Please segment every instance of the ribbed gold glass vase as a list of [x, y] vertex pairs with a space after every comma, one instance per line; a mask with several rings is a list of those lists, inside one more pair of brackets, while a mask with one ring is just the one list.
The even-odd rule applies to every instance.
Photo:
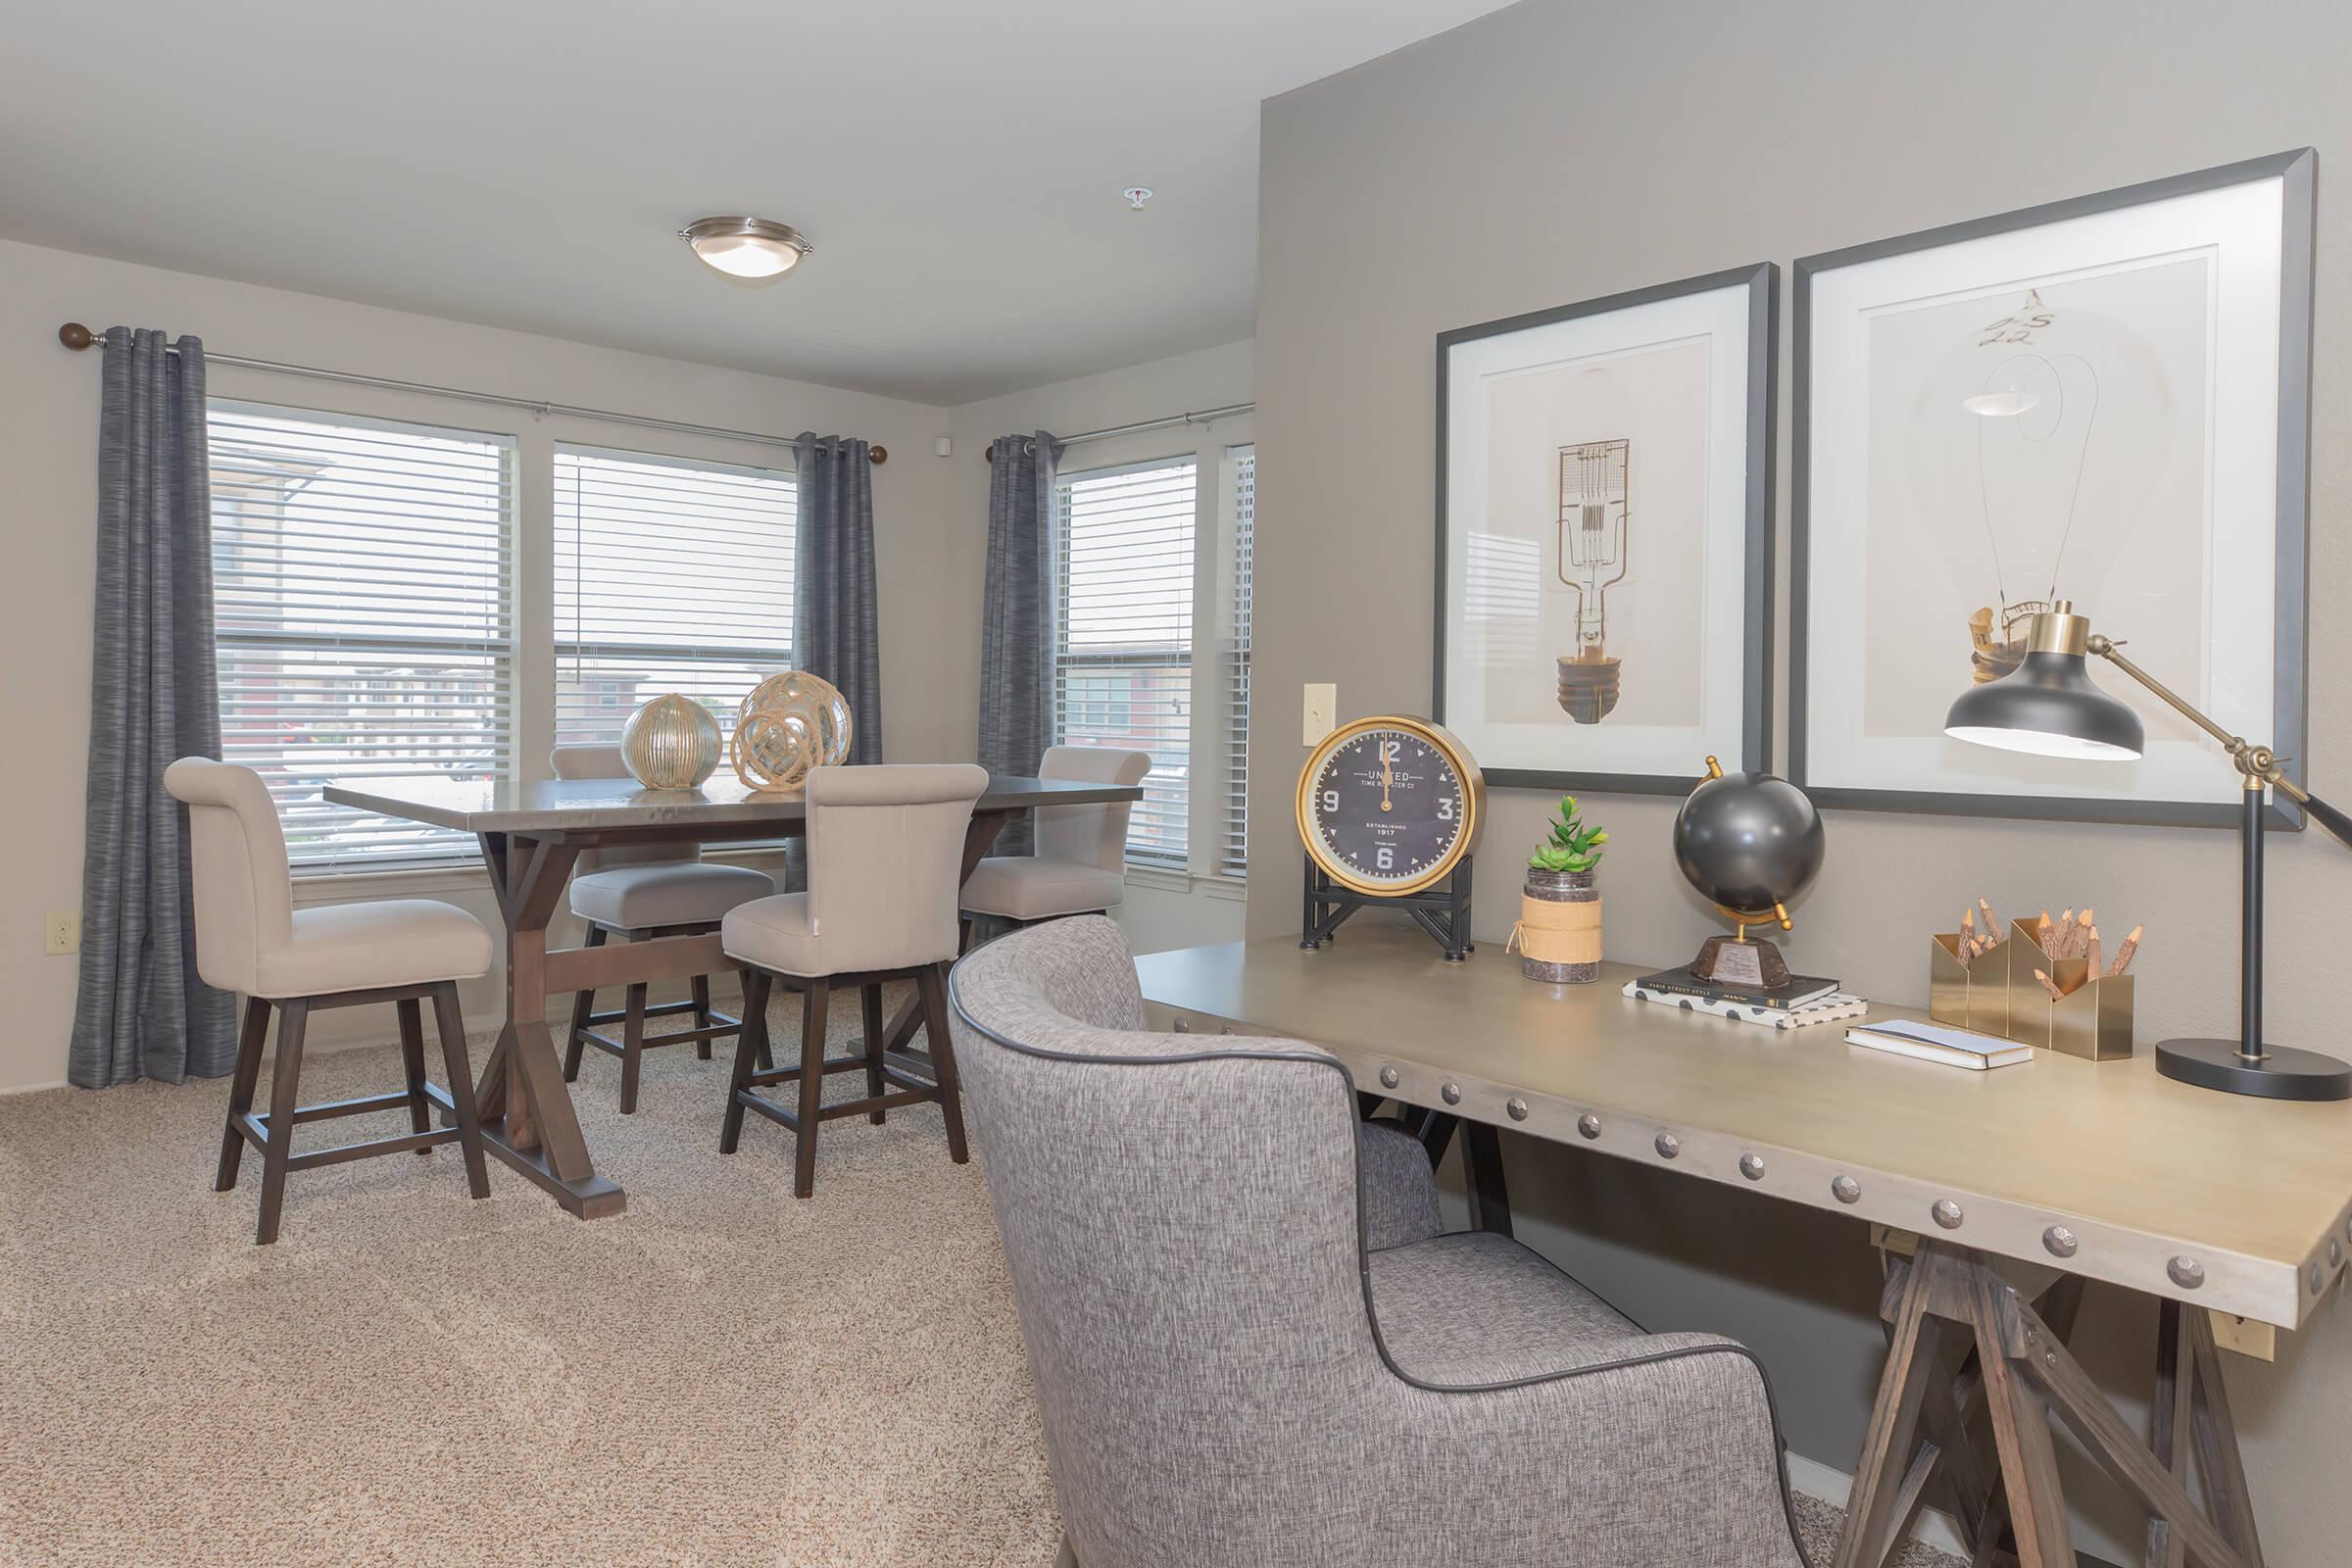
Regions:
[[695, 789], [711, 776], [721, 757], [721, 737], [715, 718], [704, 705], [675, 693], [660, 696], [639, 707], [624, 725], [620, 738], [621, 757], [630, 774], [646, 787], [656, 789]]

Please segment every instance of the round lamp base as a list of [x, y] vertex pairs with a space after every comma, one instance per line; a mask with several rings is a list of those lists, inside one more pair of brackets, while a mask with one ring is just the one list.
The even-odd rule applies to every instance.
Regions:
[[2252, 1061], [2240, 1054], [2240, 1043], [2234, 1040], [2186, 1038], [2160, 1042], [2156, 1048], [2157, 1067], [2162, 1076], [2215, 1091], [2273, 1099], [2319, 1102], [2352, 1100], [2352, 1065], [2331, 1056], [2295, 1048], [2266, 1047], [2264, 1057]]

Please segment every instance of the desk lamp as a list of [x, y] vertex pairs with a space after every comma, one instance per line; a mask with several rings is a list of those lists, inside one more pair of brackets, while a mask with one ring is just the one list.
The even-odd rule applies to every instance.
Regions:
[[2030, 620], [2025, 658], [2016, 671], [1967, 691], [1950, 707], [1944, 732], [1954, 738], [2017, 752], [2080, 760], [2135, 760], [2144, 752], [2144, 726], [2130, 707], [2099, 689], [2087, 675], [2086, 654], [2107, 660], [2222, 744], [2242, 777], [2241, 1015], [2239, 1039], [2173, 1038], [2156, 1047], [2157, 1068], [2165, 1077], [2223, 1092], [2286, 1100], [2334, 1101], [2352, 1098], [2352, 1065], [2319, 1053], [2265, 1044], [2262, 1029], [2263, 816], [2269, 791], [2276, 789], [2300, 805], [2337, 840], [2352, 847], [2352, 818], [2287, 779], [2272, 750], [2230, 734], [2129, 660], [2064, 599]]

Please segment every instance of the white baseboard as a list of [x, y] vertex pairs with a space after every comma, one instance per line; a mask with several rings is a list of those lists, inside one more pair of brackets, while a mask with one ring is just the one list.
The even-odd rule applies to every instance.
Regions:
[[67, 1080], [61, 1079], [55, 1081], [31, 1083], [9, 1086], [0, 1086], [0, 1096], [36, 1093], [69, 1087]]
[[[1844, 1508], [1852, 1491], [1852, 1476], [1789, 1450], [1786, 1455], [1788, 1481], [1792, 1492]], [[1954, 1519], [1943, 1510], [1922, 1507], [1910, 1538], [1966, 1560], [1969, 1554]]]

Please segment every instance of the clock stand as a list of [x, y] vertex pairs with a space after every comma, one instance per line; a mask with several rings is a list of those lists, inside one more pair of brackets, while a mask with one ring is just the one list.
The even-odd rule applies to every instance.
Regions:
[[1318, 950], [1354, 911], [1365, 906], [1401, 908], [1444, 949], [1447, 962], [1461, 962], [1475, 950], [1471, 938], [1471, 857], [1465, 854], [1443, 881], [1419, 892], [1396, 895], [1362, 893], [1335, 881], [1310, 854], [1307, 858], [1300, 949]]

